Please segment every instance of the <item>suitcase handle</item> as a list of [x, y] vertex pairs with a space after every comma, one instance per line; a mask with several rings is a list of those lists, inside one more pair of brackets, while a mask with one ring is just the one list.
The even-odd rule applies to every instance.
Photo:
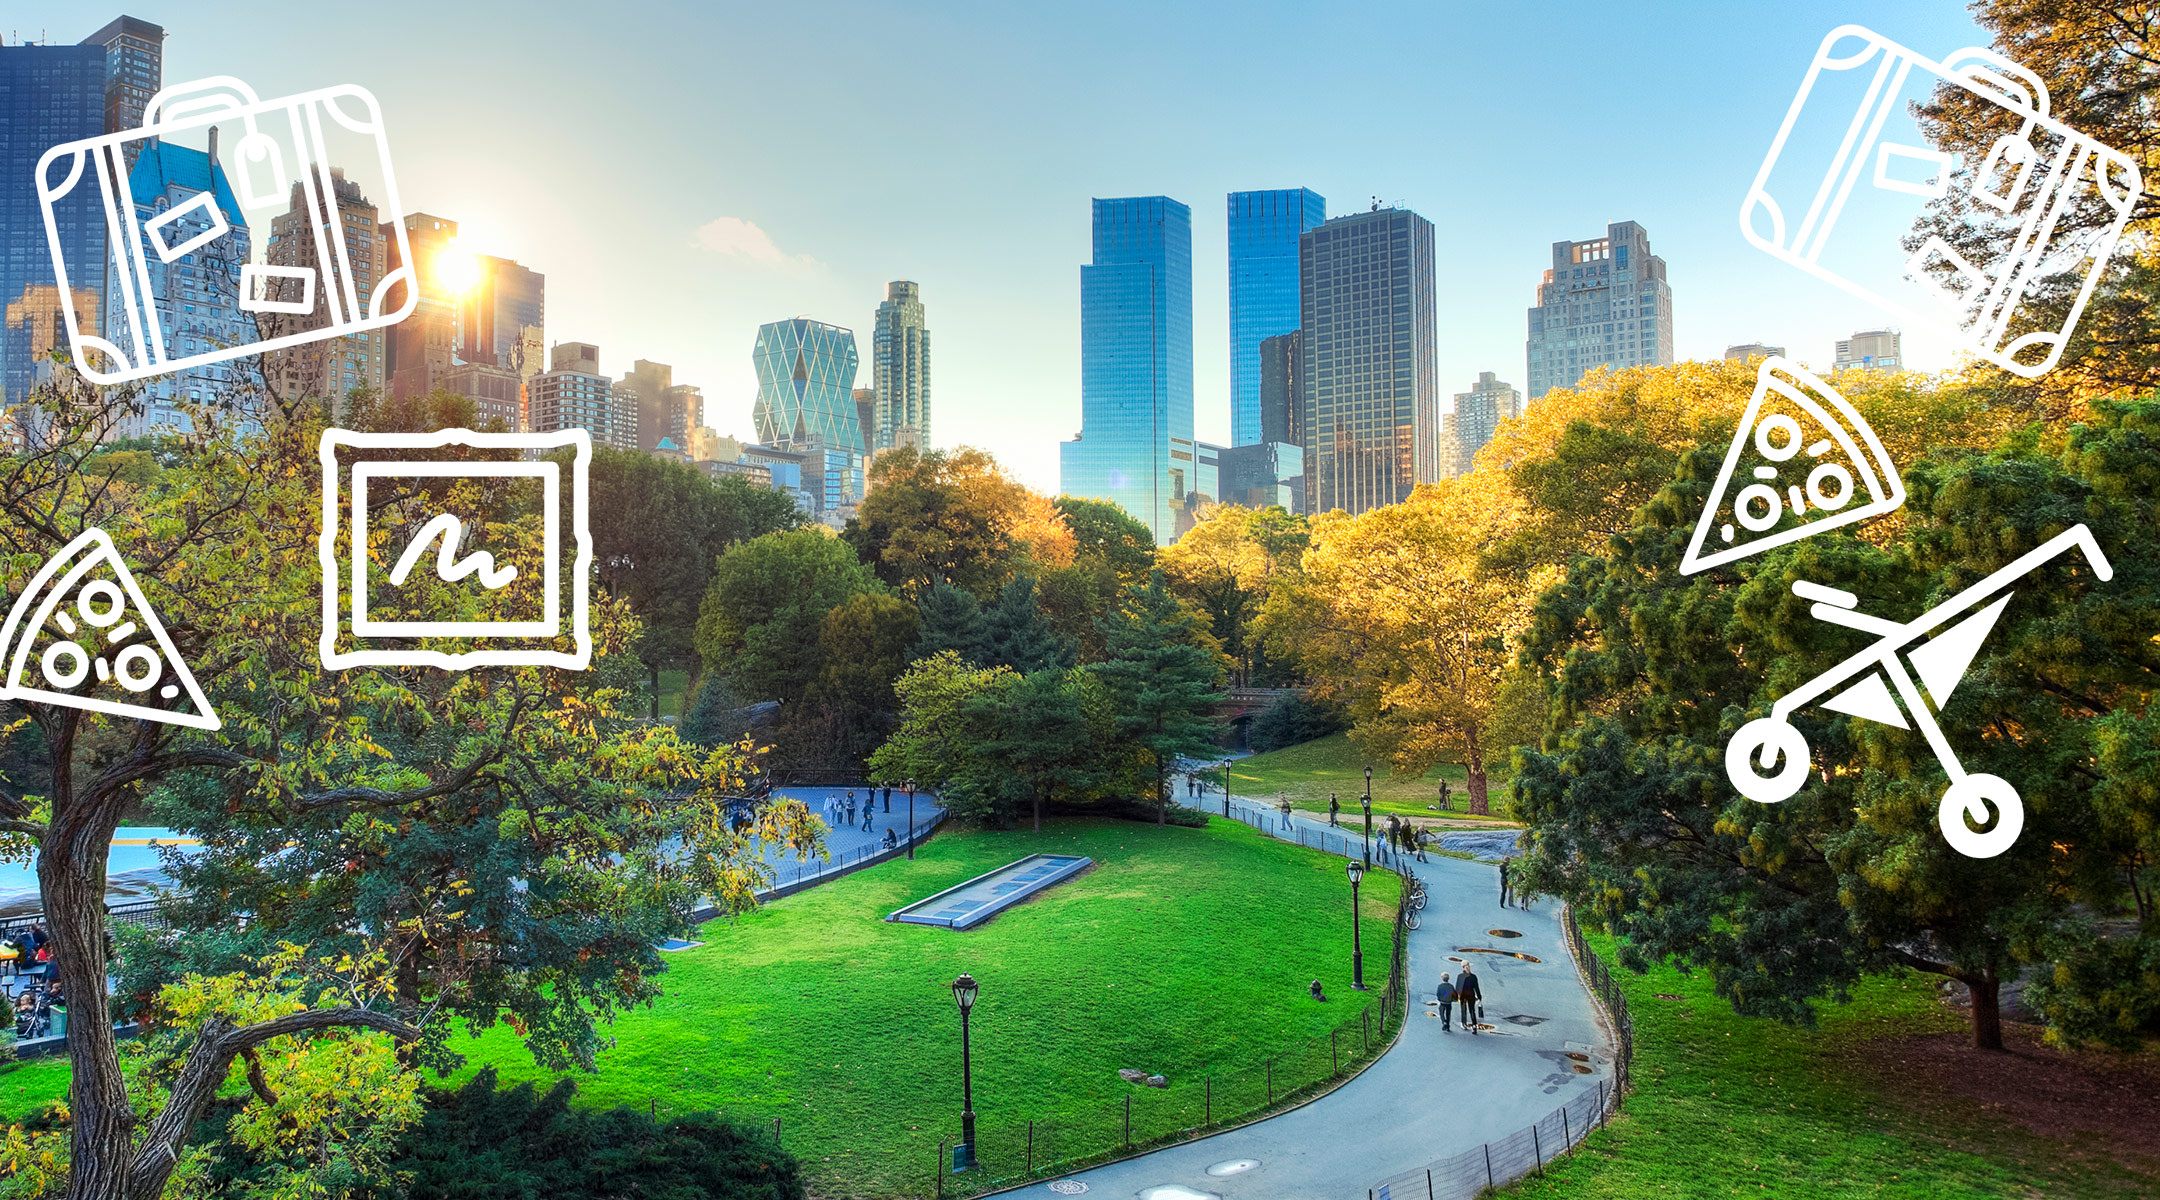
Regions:
[[1942, 64], [1946, 73], [2000, 94], [2009, 99], [2012, 105], [2037, 116], [2046, 117], [2050, 111], [2050, 96], [2046, 84], [2035, 74], [2021, 65], [1989, 49], [1978, 47], [1966, 47], [1947, 56]]
[[237, 112], [260, 103], [259, 98], [250, 85], [237, 78], [229, 76], [214, 76], [162, 89], [151, 98], [145, 108], [143, 127], [149, 129], [202, 113]]

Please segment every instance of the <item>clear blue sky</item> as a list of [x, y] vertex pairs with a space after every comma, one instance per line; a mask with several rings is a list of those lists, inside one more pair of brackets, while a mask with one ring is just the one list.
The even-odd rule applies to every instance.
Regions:
[[[755, 386], [748, 358], [757, 324], [802, 313], [854, 328], [867, 355], [869, 322], [888, 278], [919, 280], [934, 334], [935, 440], [986, 446], [1034, 486], [1056, 490], [1056, 443], [1078, 429], [1078, 269], [1089, 254], [1089, 197], [1165, 193], [1193, 207], [1198, 435], [1228, 436], [1224, 195], [1233, 189], [1311, 186], [1340, 214], [1380, 199], [1406, 204], [1437, 223], [1442, 398], [1489, 370], [1523, 385], [1525, 312], [1553, 241], [1597, 236], [1609, 220], [1639, 220], [1670, 267], [1680, 357], [1716, 357], [1728, 343], [1765, 340], [1826, 365], [1834, 339], [1883, 321], [1862, 303], [1753, 251], [1740, 236], [1735, 212], [1817, 44], [1834, 25], [1859, 21], [1934, 58], [1984, 39], [1952, 0], [1868, 4], [1546, 4], [771, 3], [575, 5], [560, 2], [319, 4], [127, 0], [125, 11], [167, 26], [166, 82], [237, 74], [266, 96], [346, 82], [370, 87], [384, 104], [405, 205], [462, 222], [470, 248], [516, 259], [547, 275], [547, 338], [598, 342], [610, 374], [650, 357], [705, 388], [710, 424], [746, 435]], [[0, 1], [0, 31], [76, 41], [122, 10], [110, 3]], [[1947, 343], [1908, 330], [1907, 355], [1924, 369], [1950, 365]]]

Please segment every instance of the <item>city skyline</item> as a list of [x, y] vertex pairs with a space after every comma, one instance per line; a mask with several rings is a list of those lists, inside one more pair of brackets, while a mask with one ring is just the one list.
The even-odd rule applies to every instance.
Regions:
[[[705, 386], [707, 422], [723, 434], [749, 435], [756, 385], [749, 354], [757, 326], [796, 313], [867, 332], [888, 280], [917, 280], [939, 309], [937, 445], [982, 445], [1034, 487], [1057, 488], [1057, 444], [1079, 428], [1079, 318], [1070, 264], [1085, 260], [1087, 201], [1096, 196], [1169, 194], [1194, 207], [1195, 435], [1231, 443], [1225, 196], [1237, 191], [1299, 183], [1354, 212], [1373, 194], [1421, 212], [1441, 228], [1438, 372], [1444, 398], [1486, 370], [1521, 378], [1522, 313], [1552, 242], [1630, 219], [1652, 230], [1675, 275], [1677, 358], [1718, 358], [1725, 345], [1765, 339], [1827, 366], [1834, 342], [1884, 322], [1867, 306], [1805, 279], [1784, 279], [1740, 238], [1733, 213], [1816, 42], [1838, 18], [1825, 12], [1750, 12], [1744, 28], [1708, 6], [1642, 12], [1623, 22], [1583, 5], [1512, 17], [1453, 12], [1412, 13], [1371, 80], [1347, 66], [1362, 39], [1321, 12], [1258, 5], [1230, 23], [1211, 12], [1172, 10], [1164, 40], [1144, 48], [1119, 37], [1125, 16], [941, 6], [906, 20], [871, 6], [622, 16], [591, 23], [575, 48], [541, 36], [546, 23], [429, 10], [434, 36], [388, 57], [333, 33], [335, 16], [240, 3], [115, 5], [67, 0], [38, 16], [52, 42], [80, 42], [124, 12], [167, 27], [165, 81], [237, 73], [269, 96], [342, 81], [366, 84], [382, 98], [407, 208], [457, 218], [472, 251], [516, 261], [548, 277], [548, 340], [598, 343], [618, 378], [635, 358], [661, 359]], [[1588, 20], [1605, 30], [1604, 53], [1622, 58], [1668, 42], [1696, 50], [1691, 78], [1635, 88], [1613, 120], [1533, 86], [1555, 42]], [[1236, 82], [1294, 64], [1320, 82], [1357, 75], [1370, 119], [1357, 124]], [[1981, 39], [1961, 11], [1893, 3], [1872, 19], [1888, 34], [1940, 53]], [[606, 98], [561, 95], [535, 83], [589, 53], [650, 56], [653, 66]], [[813, 25], [836, 65], [834, 85], [809, 96], [782, 86], [752, 46], [809, 37]], [[915, 138], [888, 146], [872, 133], [889, 97], [870, 65], [900, 57], [917, 64]], [[834, 187], [830, 153], [759, 134], [783, 110], [802, 128], [829, 128], [853, 175], [879, 185]], [[1950, 365], [1947, 342], [1908, 330], [1905, 355], [1920, 370]], [[1106, 77], [1134, 84], [1080, 114], [1069, 101]], [[621, 187], [613, 163], [648, 162], [641, 187]], [[308, 57], [274, 52], [294, 36], [311, 38]], [[659, 150], [710, 135], [696, 155]], [[1021, 49], [1057, 45], [1042, 64]], [[1475, 47], [1452, 60], [1431, 46]], [[1404, 70], [1440, 58], [1451, 70]]]

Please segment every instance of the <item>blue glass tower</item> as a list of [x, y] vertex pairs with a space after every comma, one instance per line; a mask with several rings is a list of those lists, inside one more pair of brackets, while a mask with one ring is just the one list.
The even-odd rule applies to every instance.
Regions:
[[1230, 364], [1232, 446], [1252, 445], [1263, 442], [1261, 341], [1299, 329], [1299, 235], [1324, 223], [1326, 199], [1307, 188], [1229, 193], [1228, 199]]
[[752, 416], [761, 442], [786, 449], [815, 442], [825, 447], [861, 454], [866, 450], [853, 393], [859, 358], [853, 331], [803, 317], [761, 325], [752, 354], [759, 385]]
[[1159, 545], [1168, 543], [1176, 533], [1176, 514], [1197, 482], [1193, 451], [1193, 359], [1190, 208], [1178, 201], [1157, 196], [1093, 200], [1093, 263], [1081, 267], [1082, 427], [1079, 438], [1061, 445], [1061, 489], [1068, 495], [1113, 501], [1152, 530]]
[[[35, 383], [36, 363], [56, 346], [66, 347], [66, 333], [35, 174], [40, 157], [52, 146], [105, 133], [107, 51], [100, 45], [64, 46], [0, 45], [0, 409], [24, 400]], [[54, 207], [63, 258], [69, 264], [80, 328], [94, 332], [101, 328], [100, 304], [107, 245], [107, 227], [98, 186], [71, 188]], [[69, 167], [64, 162], [54, 167], [56, 185]]]

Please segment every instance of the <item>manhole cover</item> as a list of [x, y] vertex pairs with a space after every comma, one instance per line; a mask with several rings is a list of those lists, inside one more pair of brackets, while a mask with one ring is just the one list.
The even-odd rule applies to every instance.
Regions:
[[1477, 953], [1511, 957], [1531, 963], [1542, 963], [1542, 959], [1525, 953], [1484, 947], [1464, 947], [1457, 950], [1462, 953]]
[[1047, 1185], [1049, 1190], [1055, 1193], [1065, 1195], [1076, 1195], [1089, 1191], [1089, 1185], [1079, 1180], [1066, 1179], [1051, 1182]]
[[1523, 1014], [1513, 1014], [1503, 1019], [1520, 1026], [1528, 1027], [1543, 1023], [1548, 1018]]
[[1508, 929], [1500, 928], [1494, 928], [1487, 931], [1489, 935], [1502, 938], [1518, 938], [1523, 936], [1520, 932]]
[[1245, 1172], [1260, 1166], [1259, 1160], [1247, 1159], [1236, 1159], [1217, 1163], [1206, 1168], [1206, 1173], [1211, 1176], [1225, 1177]]

